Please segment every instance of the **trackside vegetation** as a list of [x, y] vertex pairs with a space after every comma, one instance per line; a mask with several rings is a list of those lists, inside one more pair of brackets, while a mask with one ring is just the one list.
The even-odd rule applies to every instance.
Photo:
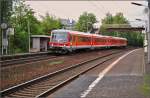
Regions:
[[107, 13], [105, 18], [102, 20], [102, 24], [100, 28], [100, 34], [104, 35], [113, 36], [127, 38], [128, 42], [128, 45], [142, 47], [144, 43], [143, 44], [144, 40], [144, 34], [142, 32], [136, 31], [124, 31], [120, 32], [122, 31], [118, 31], [110, 32], [112, 31], [107, 31], [106, 28], [110, 27], [114, 28], [112, 27], [116, 28], [114, 27], [120, 28], [125, 27], [123, 28], [127, 27], [131, 27], [131, 26], [128, 21], [123, 15], [123, 13], [117, 13], [117, 14], [113, 16], [112, 14], [108, 13]]
[[79, 31], [86, 32], [90, 31], [92, 28], [92, 24], [96, 23], [97, 19], [96, 21], [96, 16], [92, 13], [83, 12], [83, 14], [81, 14], [78, 21], [75, 26], [75, 30]]
[[[13, 0], [13, 6], [1, 6], [1, 10], [5, 9], [6, 16], [5, 14], [4, 13], [2, 17], [7, 16], [4, 18], [7, 18], [3, 20], [6, 20], [10, 27], [14, 28], [15, 33], [13, 34], [15, 35], [9, 35], [9, 40], [8, 53], [10, 54], [19, 53], [23, 53], [28, 52], [29, 44], [29, 33], [28, 33], [30, 30], [30, 35], [50, 35], [50, 32], [54, 29], [59, 29], [63, 28], [63, 24], [61, 23], [61, 19], [54, 17], [56, 16], [49, 15], [47, 12], [44, 16], [40, 16], [40, 18], [39, 20], [36, 16], [35, 18], [35, 13], [31, 7], [30, 9], [30, 6], [25, 4], [25, 1], [21, 0]], [[144, 36], [141, 32], [109, 32], [105, 29], [109, 26], [122, 27], [120, 26], [130, 27], [130, 25], [128, 21], [123, 15], [122, 13], [118, 13], [114, 16], [112, 16], [109, 12], [103, 20], [102, 19], [102, 24], [100, 28], [100, 34], [106, 35], [113, 36], [123, 37], [128, 39], [128, 43], [129, 45], [138, 46], [143, 46], [143, 42]], [[74, 28], [79, 31], [86, 32], [91, 30], [92, 28], [92, 24], [96, 23], [98, 21], [97, 20], [96, 16], [92, 13], [85, 12], [80, 15], [78, 20]], [[12, 4], [12, 2], [10, 3], [11, 0], [1, 0], [0, 3], [2, 5], [7, 5], [7, 3], [8, 3]], [[5, 12], [4, 11], [0, 11], [3, 12]]]
[[[35, 13], [31, 7], [30, 9], [29, 5], [27, 5], [26, 6], [25, 1], [21, 0], [13, 0], [13, 9], [8, 11], [12, 14], [6, 17], [8, 17], [7, 21], [9, 22], [8, 24], [15, 30], [15, 34], [13, 35], [9, 35], [9, 40], [8, 53], [10, 54], [19, 53], [23, 53], [28, 52], [28, 47], [29, 47], [28, 43], [29, 39], [29, 33], [27, 32], [30, 32], [30, 35], [50, 35], [51, 30], [55, 29], [62, 28], [63, 25], [61, 24], [60, 19], [56, 18], [55, 16], [51, 16], [47, 13], [46, 12], [45, 16], [40, 16], [41, 18], [41, 20], [39, 20], [35, 17]], [[8, 2], [12, 0], [6, 0], [6, 2], [4, 1], [2, 5], [6, 3], [10, 3]]]
[[144, 94], [146, 98], [147, 97], [150, 97], [150, 92], [149, 94], [150, 90], [150, 74], [148, 74], [144, 76], [144, 80], [143, 84], [142, 84], [140, 89], [142, 94]]

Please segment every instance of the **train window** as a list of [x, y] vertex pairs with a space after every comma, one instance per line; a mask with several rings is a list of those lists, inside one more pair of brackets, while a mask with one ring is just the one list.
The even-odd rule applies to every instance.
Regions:
[[71, 35], [70, 33], [70, 42], [76, 42], [76, 36], [75, 35]]
[[52, 40], [50, 41], [55, 42], [67, 42], [68, 40], [67, 33], [65, 32], [53, 32], [52, 35]]
[[90, 37], [82, 37], [78, 36], [78, 40], [81, 42], [90, 42]]
[[95, 38], [95, 42], [103, 42], [101, 43], [106, 42], [106, 40], [102, 38]]

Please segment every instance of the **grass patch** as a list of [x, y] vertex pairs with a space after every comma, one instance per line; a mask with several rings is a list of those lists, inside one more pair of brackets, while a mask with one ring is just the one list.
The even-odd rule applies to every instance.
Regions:
[[145, 75], [144, 78], [144, 82], [141, 88], [142, 92], [145, 96], [150, 96], [150, 73], [149, 75]]
[[62, 60], [58, 60], [60, 61], [54, 61], [49, 63], [49, 65], [54, 65], [59, 64], [63, 64], [65, 62]]

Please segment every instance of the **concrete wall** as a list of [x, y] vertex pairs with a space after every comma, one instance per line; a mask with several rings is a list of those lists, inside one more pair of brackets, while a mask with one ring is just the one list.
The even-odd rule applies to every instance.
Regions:
[[32, 38], [32, 48], [36, 50], [36, 51], [40, 51], [40, 38]]
[[32, 48], [30, 49], [32, 53], [33, 52], [38, 52], [43, 51], [47, 51], [47, 48], [48, 38], [37, 37], [33, 37], [32, 40]]

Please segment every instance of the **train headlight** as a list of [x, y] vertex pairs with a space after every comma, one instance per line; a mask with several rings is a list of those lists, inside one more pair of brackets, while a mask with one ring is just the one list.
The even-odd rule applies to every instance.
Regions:
[[53, 44], [50, 45], [53, 46]]
[[64, 46], [66, 46], [65, 43]]

